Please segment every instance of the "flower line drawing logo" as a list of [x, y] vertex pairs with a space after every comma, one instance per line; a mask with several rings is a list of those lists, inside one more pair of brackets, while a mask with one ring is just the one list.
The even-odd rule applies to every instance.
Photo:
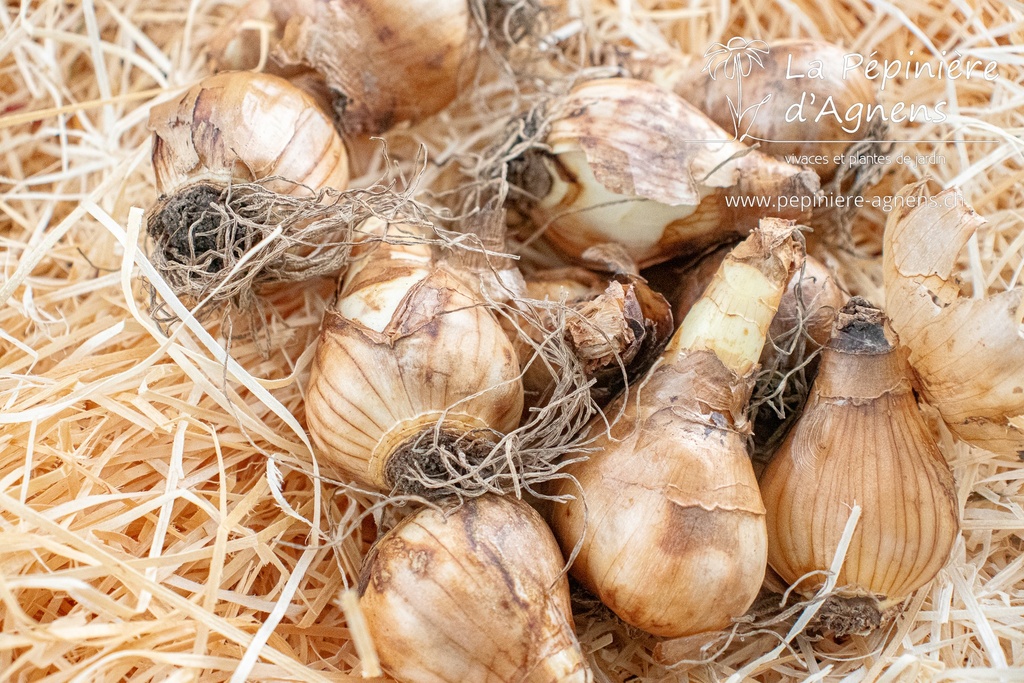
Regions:
[[704, 53], [705, 62], [701, 72], [707, 72], [712, 80], [716, 80], [719, 74], [730, 80], [735, 80], [737, 86], [736, 101], [730, 96], [726, 96], [734, 129], [734, 137], [741, 142], [748, 137], [748, 133], [761, 107], [772, 99], [772, 93], [767, 94], [761, 101], [743, 108], [742, 80], [751, 74], [756, 63], [758, 68], [764, 68], [764, 59], [769, 53], [770, 49], [767, 43], [761, 40], [750, 40], [739, 37], [733, 37], [725, 44], [717, 42], [711, 45]]

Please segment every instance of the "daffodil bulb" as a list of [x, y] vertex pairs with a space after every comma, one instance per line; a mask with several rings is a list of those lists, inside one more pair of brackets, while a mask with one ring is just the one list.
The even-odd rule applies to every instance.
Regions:
[[[498, 437], [518, 426], [524, 400], [519, 364], [512, 343], [493, 314], [454, 266], [436, 261], [418, 231], [388, 225], [386, 241], [366, 245], [344, 279], [337, 305], [325, 314], [307, 391], [306, 414], [310, 432], [321, 456], [354, 481], [384, 491], [441, 495], [458, 490], [460, 478], [479, 464], [479, 458], [489, 456]], [[369, 233], [384, 230], [380, 225], [363, 230]]]
[[278, 76], [247, 72], [230, 72], [207, 77], [178, 97], [153, 108], [148, 125], [154, 134], [152, 159], [157, 186], [162, 195], [181, 196], [186, 189], [198, 193], [203, 186], [219, 192], [231, 184], [278, 177], [284, 181], [273, 185], [276, 191], [292, 194], [309, 194], [323, 188], [345, 189], [348, 182], [348, 164], [345, 146], [330, 120], [308, 95]]
[[377, 541], [367, 557], [360, 578], [360, 605], [384, 670], [402, 683], [495, 683], [511, 681], [526, 683], [589, 683], [592, 678], [576, 638], [570, 606], [568, 582], [559, 548], [540, 515], [521, 501], [505, 496], [488, 495], [467, 501], [451, 513], [427, 508], [409, 517]]
[[553, 487], [556, 494], [577, 496], [572, 502], [552, 506], [549, 519], [564, 553], [579, 552], [570, 572], [627, 623], [659, 636], [677, 637], [723, 628], [748, 609], [760, 589], [766, 566], [767, 540], [763, 506], [746, 445], [746, 409], [755, 370], [769, 326], [801, 253], [792, 223], [769, 218], [726, 257], [701, 299], [695, 304], [653, 369], [605, 411], [608, 416], [618, 416], [609, 428], [604, 420], [595, 420], [590, 427], [595, 453], [565, 469], [576, 481], [558, 481]]
[[810, 199], [819, 191], [817, 175], [773, 158], [744, 145], [679, 96], [650, 83], [622, 78], [585, 81], [551, 105], [545, 151], [530, 150], [518, 164], [512, 181], [532, 200], [530, 211], [533, 221], [548, 241], [570, 258], [579, 259], [590, 246], [607, 242], [620, 243], [642, 268], [682, 254], [693, 253], [751, 231], [762, 217], [801, 219], [810, 216]]
[[962, 286], [955, 273], [958, 256], [984, 220], [967, 204], [960, 189], [952, 188], [928, 198], [923, 183], [905, 188], [897, 196], [897, 206], [889, 215], [884, 237], [883, 268], [887, 307], [893, 328], [909, 352], [909, 362], [916, 373], [924, 399], [938, 410], [946, 424], [958, 438], [991, 451], [1024, 457], [1024, 307], [1024, 289], [1021, 285], [999, 292], [970, 291]]
[[880, 117], [877, 88], [861, 69], [849, 68], [848, 50], [820, 40], [751, 41], [735, 38], [725, 45], [718, 43], [707, 51], [701, 72], [681, 80], [676, 90], [722, 127], [751, 144], [759, 144], [762, 151], [779, 159], [803, 159], [825, 181], [831, 180], [852, 145], [877, 135], [885, 124]]
[[802, 416], [761, 477], [761, 488], [767, 513], [769, 541], [769, 563], [783, 579], [805, 594], [816, 592], [831, 565], [854, 503], [863, 508], [836, 584], [840, 600], [832, 600], [820, 621], [827, 629], [840, 633], [868, 631], [880, 624], [884, 613], [933, 579], [947, 561], [960, 526], [953, 477], [917, 405], [906, 360], [893, 335], [887, 331], [883, 314], [862, 299], [854, 298], [841, 310]]
[[322, 0], [307, 4], [288, 19], [274, 55], [281, 64], [309, 67], [320, 73], [333, 95], [335, 113], [343, 131], [354, 134], [374, 134], [383, 132], [402, 122], [420, 120], [445, 108], [458, 95], [460, 82], [471, 78], [476, 66], [476, 46], [469, 4], [464, 0]]
[[177, 97], [152, 108], [148, 127], [153, 131], [152, 161], [159, 199], [148, 215], [147, 231], [154, 241], [153, 263], [178, 296], [190, 303], [209, 303], [198, 316], [216, 309], [219, 303], [229, 302], [262, 324], [262, 309], [253, 302], [264, 285], [309, 279], [340, 268], [348, 252], [344, 221], [311, 223], [330, 209], [318, 206], [320, 193], [344, 190], [350, 178], [346, 148], [331, 121], [311, 97], [285, 79], [265, 74], [232, 72], [207, 77]]

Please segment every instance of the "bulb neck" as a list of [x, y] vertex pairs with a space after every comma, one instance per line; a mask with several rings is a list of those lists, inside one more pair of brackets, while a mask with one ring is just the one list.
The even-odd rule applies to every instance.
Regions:
[[862, 403], [875, 400], [885, 395], [895, 396], [911, 392], [911, 386], [905, 355], [893, 342], [883, 313], [863, 299], [855, 296], [838, 314], [832, 336], [823, 354], [813, 392], [816, 397], [832, 400]]
[[893, 397], [911, 392], [911, 384], [905, 370], [905, 359], [895, 348], [883, 353], [863, 354], [845, 352], [829, 347], [823, 351], [813, 392], [816, 397], [829, 400], [848, 401], [861, 404], [888, 395]]
[[894, 347], [887, 333], [887, 319], [880, 309], [874, 307], [866, 300], [860, 297], [854, 297], [840, 310], [836, 318], [833, 334], [829, 342], [829, 348], [848, 354], [865, 355], [877, 355], [889, 353]]

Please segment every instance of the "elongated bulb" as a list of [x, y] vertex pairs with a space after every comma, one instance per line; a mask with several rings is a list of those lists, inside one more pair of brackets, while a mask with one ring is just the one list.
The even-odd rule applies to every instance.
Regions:
[[[760, 589], [766, 566], [767, 540], [763, 507], [743, 435], [753, 373], [769, 324], [800, 254], [790, 221], [768, 220], [726, 258], [701, 301], [692, 309], [656, 366], [605, 411], [607, 415], [620, 415], [608, 430], [602, 420], [593, 422], [590, 432], [596, 452], [565, 470], [577, 480], [558, 482], [552, 489], [560, 495], [583, 495], [566, 504], [552, 506], [550, 521], [564, 553], [580, 550], [570, 572], [626, 622], [656, 635], [674, 637], [723, 628], [746, 611]], [[733, 338], [738, 330], [748, 334], [737, 343]]]

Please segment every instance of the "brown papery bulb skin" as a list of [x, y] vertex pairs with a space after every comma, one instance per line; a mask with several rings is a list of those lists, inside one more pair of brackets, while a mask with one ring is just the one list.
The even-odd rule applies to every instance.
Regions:
[[219, 191], [231, 184], [279, 176], [287, 181], [273, 184], [272, 189], [285, 194], [306, 195], [323, 188], [345, 189], [349, 179], [346, 149], [331, 120], [318, 108], [311, 97], [285, 80], [271, 75], [246, 72], [229, 72], [208, 77], [175, 99], [156, 106], [151, 111], [149, 125], [154, 134], [152, 159], [158, 188], [162, 195], [181, 194], [184, 190], [203, 186]]
[[[571, 349], [580, 359], [588, 374], [603, 369], [618, 356], [627, 364], [636, 354], [643, 339], [643, 314], [634, 291], [582, 268], [563, 268], [532, 273], [525, 279], [525, 294], [531, 299], [552, 304], [564, 303], [568, 310], [565, 314], [565, 329], [563, 333]], [[550, 398], [559, 375], [565, 371], [563, 366], [551, 367], [538, 356], [535, 344], [543, 344], [548, 335], [557, 333], [558, 317], [553, 312], [541, 311], [541, 325], [532, 325], [523, 320], [518, 323], [526, 334], [521, 334], [508, 322], [505, 326], [516, 346], [520, 363], [524, 370], [523, 380], [527, 412], [533, 407], [545, 405]]]
[[[285, 25], [290, 18], [311, 13], [315, 7], [315, 0], [249, 0], [222, 24], [207, 43], [206, 48], [209, 66], [213, 72], [251, 70], [259, 70], [261, 57], [270, 58], [270, 52], [283, 35]], [[278, 72], [281, 68], [271, 59], [265, 59], [263, 67], [278, 75], [287, 76]], [[262, 34], [266, 34], [267, 45], [261, 45]], [[297, 70], [293, 68], [285, 71]], [[265, 55], [264, 48], [268, 51]]]
[[405, 683], [589, 683], [592, 679], [575, 636], [567, 578], [562, 574], [563, 560], [557, 544], [539, 514], [523, 502], [507, 497], [489, 495], [470, 500], [449, 515], [427, 508], [406, 519], [377, 542], [366, 559], [360, 578], [360, 604], [385, 672]]
[[504, 433], [518, 426], [524, 395], [514, 347], [494, 316], [452, 266], [434, 262], [428, 244], [380, 244], [371, 248], [347, 273], [336, 308], [325, 313], [305, 400], [309, 433], [327, 461], [356, 481], [382, 491], [423, 492], [405, 488], [403, 474], [412, 465], [443, 475], [441, 463], [417, 462], [412, 446], [425, 446], [436, 437], [447, 446], [475, 432], [484, 437], [495, 432]]
[[521, 365], [525, 367], [524, 382], [528, 407], [545, 404], [561, 372], [562, 367], [551, 367], [537, 358], [534, 345], [543, 343], [549, 334], [561, 332], [587, 377], [596, 381], [590, 395], [600, 403], [605, 403], [622, 387], [624, 373], [630, 380], [642, 374], [653, 362], [673, 331], [671, 309], [665, 298], [651, 289], [642, 277], [622, 272], [612, 278], [600, 276], [583, 268], [564, 268], [533, 273], [526, 278], [526, 295], [533, 299], [546, 302], [540, 306], [565, 303], [562, 323], [554, 313], [541, 313], [545, 327], [527, 324], [524, 328], [533, 344], [517, 334], [515, 338]]
[[[603, 79], [581, 83], [568, 96], [551, 104], [551, 125], [545, 141], [551, 153], [532, 152], [517, 165], [513, 181], [537, 201], [531, 207], [533, 222], [544, 231], [545, 238], [571, 259], [581, 260], [585, 251], [597, 243], [614, 242], [621, 244], [641, 268], [681, 255], [697, 253], [710, 246], [747, 234], [765, 216], [800, 220], [808, 218], [811, 210], [797, 208], [800, 198], [811, 198], [819, 191], [819, 178], [812, 172], [787, 164], [732, 140], [732, 136], [682, 98], [651, 83], [629, 79]], [[743, 206], [763, 197], [770, 198], [770, 207]]]
[[723, 628], [747, 610], [760, 590], [766, 566], [767, 541], [763, 506], [745, 444], [746, 406], [752, 384], [752, 376], [767, 330], [800, 252], [785, 221], [767, 221], [725, 260], [703, 298], [686, 319], [651, 372], [604, 412], [610, 416], [622, 413], [607, 432], [603, 420], [590, 425], [596, 451], [586, 460], [565, 469], [579, 482], [560, 481], [553, 487], [559, 495], [583, 495], [564, 505], [552, 505], [549, 520], [565, 554], [580, 548], [570, 572], [627, 623], [659, 636], [677, 637]]
[[[878, 104], [878, 94], [874, 85], [860, 69], [851, 69], [844, 75], [846, 50], [833, 44], [815, 40], [790, 40], [770, 43], [767, 54], [760, 56], [761, 65], [751, 62], [749, 73], [728, 78], [719, 70], [714, 77], [707, 70], [681, 81], [676, 90], [726, 130], [733, 131], [734, 125], [728, 100], [737, 101], [737, 79], [742, 79], [742, 108], [750, 107], [771, 96], [754, 114], [748, 113], [741, 123], [740, 134], [750, 135], [749, 144], [760, 142], [762, 151], [777, 158], [823, 157], [812, 167], [825, 182], [832, 178], [838, 166], [834, 159], [849, 150], [850, 146], [869, 137], [872, 127], [868, 121], [869, 108]], [[834, 115], [818, 116], [830, 98], [839, 116], [860, 110], [862, 118], [860, 122], [840, 123]], [[804, 116], [787, 122], [787, 110], [802, 103]]]
[[789, 348], [793, 337], [800, 327], [807, 342], [804, 354], [791, 354], [781, 365], [782, 370], [789, 370], [802, 363], [806, 355], [824, 346], [829, 340], [836, 315], [849, 299], [824, 263], [812, 256], [806, 255], [803, 268], [794, 272], [768, 333], [769, 342], [765, 347], [761, 360], [763, 367], [772, 364], [780, 351], [775, 347]]
[[[334, 97], [321, 75], [307, 66], [299, 64], [282, 64], [274, 56], [278, 44], [283, 38], [285, 27], [291, 18], [309, 15], [315, 10], [316, 0], [250, 0], [217, 29], [206, 46], [209, 69], [214, 73], [228, 71], [259, 71], [284, 78], [312, 97], [322, 111], [334, 117]], [[360, 148], [369, 141], [350, 137], [347, 141], [351, 162], [366, 161]], [[359, 171], [350, 169], [351, 176], [359, 175]]]
[[443, 110], [458, 94], [460, 78], [471, 76], [476, 60], [469, 5], [465, 0], [315, 0], [310, 11], [292, 16], [287, 23], [275, 56], [283, 64], [308, 66], [321, 73], [334, 95], [334, 108], [342, 129], [350, 134], [377, 134], [405, 121], [417, 121]]
[[917, 375], [924, 399], [938, 410], [947, 426], [959, 439], [993, 452], [1024, 457], [1024, 286], [995, 293], [974, 295], [962, 291], [955, 274], [958, 258], [968, 241], [985, 221], [969, 206], [959, 188], [951, 188], [929, 198], [924, 195], [924, 184], [910, 185], [898, 194], [896, 207], [889, 215], [884, 236], [883, 271], [887, 305], [893, 328], [909, 351], [909, 361]]
[[[917, 406], [903, 352], [887, 338], [882, 314], [861, 299], [853, 299], [838, 315], [836, 331], [825, 350], [804, 413], [763, 474], [761, 488], [768, 517], [769, 563], [787, 583], [795, 583], [809, 572], [829, 570], [854, 504], [863, 509], [836, 585], [845, 596], [876, 599], [879, 612], [897, 604], [931, 580], [945, 564], [958, 533], [959, 522], [953, 476]], [[814, 592], [823, 580], [819, 574], [800, 583], [800, 592]], [[865, 628], [878, 623], [877, 615], [864, 615]], [[855, 622], [851, 631], [862, 631]]]

